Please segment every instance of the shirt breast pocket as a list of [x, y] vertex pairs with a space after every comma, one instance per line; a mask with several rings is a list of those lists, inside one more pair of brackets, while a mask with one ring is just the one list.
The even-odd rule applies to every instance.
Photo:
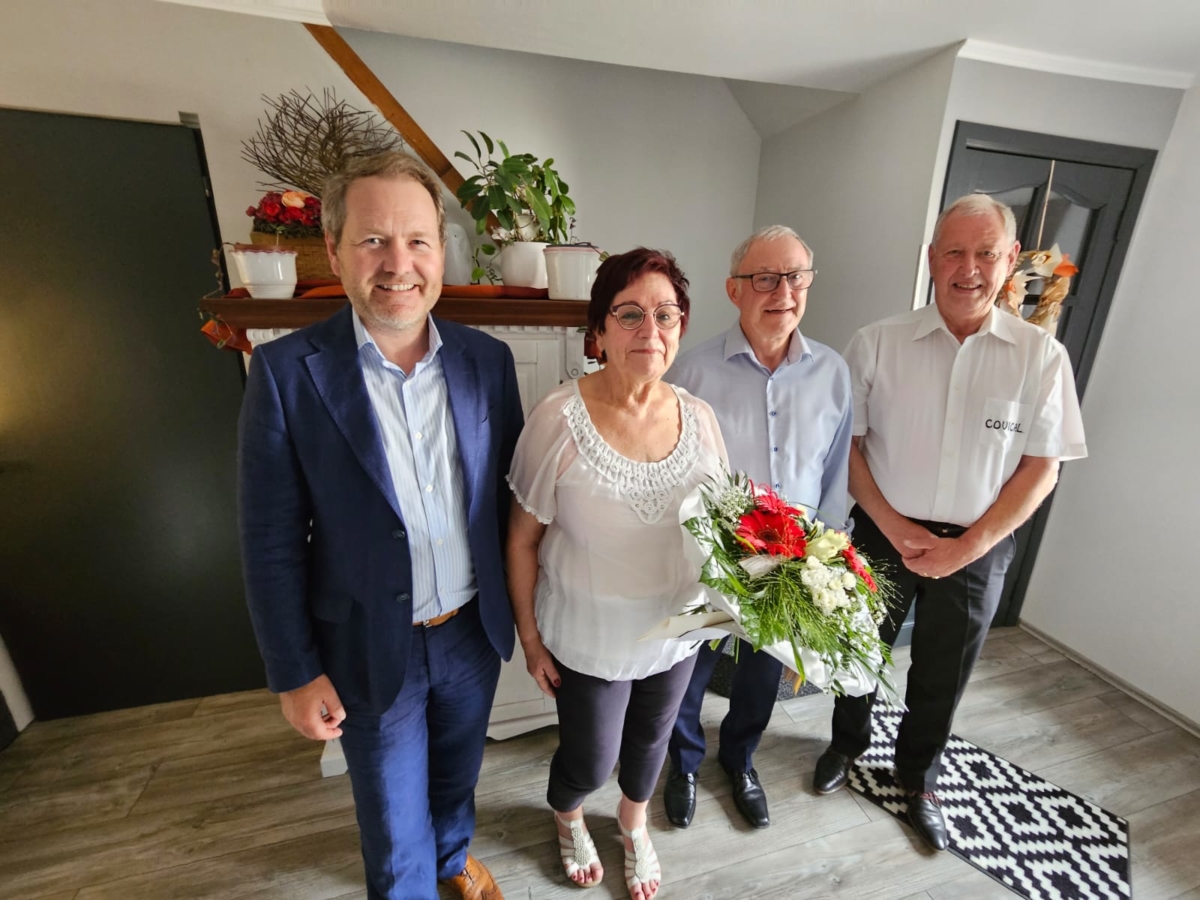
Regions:
[[1034, 405], [1001, 398], [988, 398], [983, 405], [983, 418], [980, 424], [982, 445], [986, 449], [995, 450], [1005, 455], [1009, 452], [1018, 452], [1025, 446], [1032, 423], [1031, 418]]

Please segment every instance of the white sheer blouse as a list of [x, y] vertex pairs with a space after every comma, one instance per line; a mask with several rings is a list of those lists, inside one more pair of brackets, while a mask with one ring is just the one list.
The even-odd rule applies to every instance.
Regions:
[[663, 640], [639, 641], [641, 635], [701, 596], [697, 571], [685, 562], [678, 513], [684, 496], [727, 465], [726, 449], [710, 405], [675, 386], [682, 426], [677, 446], [663, 461], [634, 462], [616, 453], [594, 428], [575, 380], [552, 390], [533, 410], [518, 441], [508, 481], [522, 507], [547, 527], [540, 545], [535, 615], [543, 642], [559, 661], [576, 671], [608, 680], [634, 680], [667, 670], [696, 651], [698, 645]]

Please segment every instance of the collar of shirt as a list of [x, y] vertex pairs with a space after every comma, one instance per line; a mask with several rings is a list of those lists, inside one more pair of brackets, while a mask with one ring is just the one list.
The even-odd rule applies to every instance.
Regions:
[[352, 321], [358, 350], [361, 354], [364, 347], [369, 347], [368, 352], [375, 354], [385, 367], [397, 372], [406, 379], [415, 376], [433, 360], [442, 345], [442, 340], [431, 315], [427, 315], [427, 325], [429, 332], [429, 347], [427, 353], [417, 363], [414, 367], [411, 375], [406, 375], [401, 368], [388, 360], [379, 349], [375, 341], [363, 324], [356, 310], [352, 310]]
[[[739, 354], [746, 354], [754, 364], [766, 371], [765, 366], [758, 360], [750, 343], [739, 323], [735, 323], [733, 327], [727, 331], [724, 346], [724, 359], [728, 360]], [[812, 359], [813, 355], [808, 344], [797, 328], [791, 336], [783, 365], [792, 365], [806, 358]]]
[[[923, 308], [912, 338], [914, 342], [923, 338], [940, 329], [952, 338], [953, 336], [940, 313], [936, 303], [931, 303]], [[1008, 316], [993, 305], [987, 318], [976, 334], [991, 334], [1011, 344], [1016, 344], [1016, 337], [1013, 332], [1012, 323], [1008, 321]]]

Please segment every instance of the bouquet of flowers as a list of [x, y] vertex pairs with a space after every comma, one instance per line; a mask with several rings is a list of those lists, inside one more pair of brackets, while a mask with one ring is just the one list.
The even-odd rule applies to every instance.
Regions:
[[304, 191], [291, 190], [282, 192], [267, 192], [256, 206], [247, 207], [246, 214], [254, 219], [251, 231], [291, 238], [322, 237], [320, 199]]
[[879, 697], [896, 706], [902, 705], [889, 672], [890, 653], [879, 637], [878, 624], [883, 620], [893, 589], [889, 580], [874, 572], [869, 561], [857, 552], [845, 533], [830, 528], [743, 475], [726, 475], [723, 480], [699, 487], [684, 503], [680, 515], [689, 559], [698, 564], [705, 602], [668, 621], [650, 636], [669, 636], [694, 640], [729, 633], [774, 656], [798, 674], [797, 685], [806, 680], [834, 694], [860, 696], [879, 688]]

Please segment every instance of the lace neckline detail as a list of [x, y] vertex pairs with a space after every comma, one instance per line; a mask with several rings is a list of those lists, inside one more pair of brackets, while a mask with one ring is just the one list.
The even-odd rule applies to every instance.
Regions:
[[615, 484], [619, 493], [625, 498], [643, 523], [653, 524], [660, 520], [670, 504], [674, 489], [683, 483], [695, 464], [699, 454], [698, 426], [694, 408], [684, 401], [678, 390], [671, 385], [681, 415], [681, 433], [675, 447], [666, 458], [653, 462], [632, 461], [616, 452], [597, 431], [588, 413], [576, 380], [574, 384], [574, 393], [564, 408], [569, 428], [580, 455], [607, 480]]

